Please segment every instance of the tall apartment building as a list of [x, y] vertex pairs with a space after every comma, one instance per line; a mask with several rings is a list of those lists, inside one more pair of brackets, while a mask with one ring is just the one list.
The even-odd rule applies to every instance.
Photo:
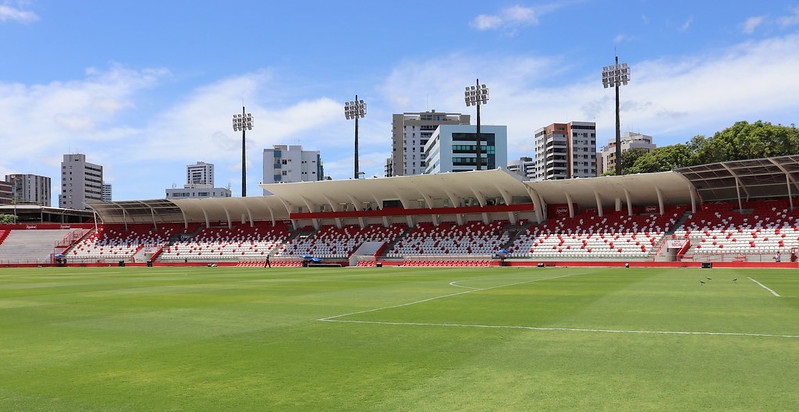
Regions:
[[[630, 149], [637, 148], [641, 148], [649, 152], [656, 148], [656, 145], [652, 143], [652, 136], [645, 135], [640, 133], [630, 132], [626, 132], [621, 135], [621, 152], [623, 153]], [[615, 138], [609, 140], [608, 145], [601, 148], [599, 152], [598, 165], [598, 174], [600, 175], [606, 171], [615, 171], [616, 165], [616, 155], [615, 151], [616, 143]]]
[[272, 149], [263, 149], [263, 183], [299, 182], [306, 181], [318, 181], [324, 179], [324, 171], [319, 150], [315, 151], [303, 150], [301, 145], [274, 145]]
[[103, 181], [103, 166], [87, 162], [84, 154], [64, 154], [61, 166], [61, 193], [59, 196], [59, 207], [63, 208], [80, 210], [87, 209], [86, 203], [102, 201]]
[[10, 174], [5, 177], [6, 181], [11, 184], [12, 198], [19, 204], [32, 204], [50, 207], [52, 199], [51, 192], [51, 178], [32, 174]]
[[573, 121], [568, 123], [554, 123], [535, 131], [534, 135], [535, 147], [535, 180], [552, 180], [591, 177], [597, 176], [596, 155], [596, 122], [581, 122]]
[[458, 113], [448, 113], [432, 110], [428, 112], [393, 114], [392, 119], [392, 155], [387, 161], [385, 169], [386, 177], [415, 175], [424, 173], [426, 160], [423, 148], [439, 125], [470, 125], [470, 116]]
[[106, 183], [103, 184], [102, 197], [102, 201], [105, 202], [112, 202], [112, 184]]
[[[469, 125], [439, 125], [423, 149], [427, 159], [424, 174], [432, 174], [476, 170], [477, 166], [476, 141], [476, 127]], [[488, 170], [507, 166], [507, 126], [483, 125], [481, 129], [481, 170]]]
[[176, 188], [166, 189], [166, 199], [187, 199], [210, 198], [222, 198], [231, 197], [233, 192], [228, 188], [218, 188], [214, 187], [214, 165], [200, 161], [195, 164], [186, 166], [186, 183], [183, 188]]

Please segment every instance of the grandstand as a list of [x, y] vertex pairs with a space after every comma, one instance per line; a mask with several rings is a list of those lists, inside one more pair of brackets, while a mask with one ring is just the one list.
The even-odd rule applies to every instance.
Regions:
[[52, 265], [55, 255], [65, 255], [68, 264], [102, 265], [115, 264], [210, 264], [263, 265], [268, 256], [272, 264], [298, 266], [313, 261], [349, 266], [397, 265], [410, 266], [460, 266], [582, 264], [692, 265], [709, 262], [734, 265], [795, 264], [799, 239], [799, 217], [793, 197], [799, 189], [799, 155], [697, 166], [659, 173], [539, 182], [525, 181], [503, 170], [367, 179], [262, 185], [268, 196], [244, 198], [131, 201], [89, 204], [97, 217], [96, 223], [0, 225], [0, 265]]

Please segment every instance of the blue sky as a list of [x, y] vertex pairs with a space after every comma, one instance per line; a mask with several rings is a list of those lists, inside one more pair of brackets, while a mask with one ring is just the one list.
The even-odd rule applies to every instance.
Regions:
[[482, 123], [508, 125], [509, 159], [533, 155], [532, 131], [553, 122], [596, 121], [600, 145], [614, 136], [613, 92], [601, 86], [601, 67], [612, 63], [615, 53], [632, 68], [632, 82], [621, 90], [622, 130], [651, 134], [658, 145], [682, 143], [697, 135], [710, 135], [741, 120], [794, 124], [799, 106], [799, 1], [549, 1], [307, 1], [275, 2], [242, 0], [237, 2], [173, 0], [0, 0], [0, 143], [0, 174], [33, 173], [52, 177], [55, 204], [60, 188], [60, 162], [64, 153], [85, 153], [89, 161], [104, 165], [105, 179], [114, 186], [114, 201], [164, 198], [164, 189], [185, 184], [185, 166], [201, 160], [216, 165], [216, 186], [231, 186], [235, 197], [241, 194], [241, 135], [231, 129], [230, 117], [245, 105], [255, 118], [255, 129], [247, 134], [249, 196], [261, 193], [262, 150], [276, 144], [301, 144], [306, 150], [320, 150], [327, 175], [341, 180], [352, 177], [354, 124], [343, 117], [343, 103], [357, 95], [367, 102], [367, 117], [360, 122], [360, 166], [367, 176], [380, 175], [391, 148], [391, 113], [431, 110], [475, 114], [463, 104], [463, 87], [479, 79], [490, 87], [491, 99], [482, 109]]

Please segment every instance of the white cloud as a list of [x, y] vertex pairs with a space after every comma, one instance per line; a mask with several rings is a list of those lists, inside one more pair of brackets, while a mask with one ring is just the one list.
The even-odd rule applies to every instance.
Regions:
[[246, 132], [247, 144], [252, 147], [253, 152], [277, 144], [282, 144], [307, 134], [316, 136], [332, 122], [343, 122], [343, 110], [340, 103], [324, 97], [298, 101], [282, 107], [272, 107], [266, 99], [275, 94], [280, 94], [281, 85], [270, 72], [261, 71], [227, 79], [199, 88], [189, 95], [182, 97], [182, 101], [159, 116], [147, 128], [144, 147], [133, 151], [131, 156], [142, 159], [175, 159], [175, 153], [186, 159], [197, 159], [234, 158], [233, 154], [241, 149], [240, 133], [232, 130], [231, 117], [243, 103], [254, 118], [254, 129]]
[[538, 25], [538, 19], [537, 12], [535, 9], [518, 5], [515, 5], [501, 10], [496, 14], [492, 14], [488, 15], [484, 14], [479, 15], [472, 21], [471, 26], [481, 31], [503, 28], [513, 28], [526, 25]]
[[765, 20], [765, 16], [754, 16], [756, 17], [751, 17], [746, 20], [742, 25], [742, 31], [746, 34], [750, 34], [754, 32]]
[[168, 73], [164, 70], [149, 70], [137, 71], [116, 65], [105, 71], [91, 70], [85, 79], [34, 85], [26, 85], [0, 82], [0, 121], [5, 126], [0, 132], [0, 139], [11, 144], [3, 150], [11, 157], [28, 158], [47, 148], [72, 144], [83, 145], [93, 140], [119, 139], [120, 126], [110, 126], [119, 121], [116, 117], [120, 112], [135, 106], [135, 95], [145, 89], [151, 87]]
[[503, 21], [501, 17], [494, 15], [479, 15], [472, 21], [472, 26], [481, 31], [485, 30], [494, 29], [502, 25]]
[[9, 21], [13, 21], [25, 23], [33, 22], [39, 20], [39, 16], [35, 13], [31, 11], [23, 9], [22, 7], [10, 5], [10, 2], [5, 2], [4, 4], [0, 4], [0, 22]]
[[791, 9], [792, 14], [788, 16], [784, 16], [778, 19], [778, 23], [783, 27], [787, 27], [792, 26], [799, 24], [799, 7]]

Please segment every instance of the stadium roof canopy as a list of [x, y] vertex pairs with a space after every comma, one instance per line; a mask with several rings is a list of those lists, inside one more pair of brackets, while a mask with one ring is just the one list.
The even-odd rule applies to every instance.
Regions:
[[551, 181], [523, 181], [515, 174], [499, 169], [493, 170], [380, 178], [269, 184], [260, 185], [270, 194], [263, 197], [129, 201], [88, 204], [104, 223], [182, 223], [203, 222], [207, 224], [264, 221], [282, 221], [313, 212], [329, 213], [382, 209], [388, 204], [405, 209], [433, 209], [496, 205], [530, 205], [538, 221], [545, 219], [548, 205], [568, 205], [571, 213], [576, 209], [595, 208], [599, 210], [610, 208], [632, 212], [634, 206], [660, 206], [678, 204], [695, 206], [699, 202], [741, 201], [765, 198], [788, 198], [799, 191], [799, 156], [782, 157], [719, 163], [678, 169], [670, 172]]
[[695, 188], [702, 201], [707, 202], [741, 201], [772, 198], [787, 198], [792, 202], [793, 194], [799, 194], [799, 154], [777, 157], [723, 162], [677, 169], [674, 171], [686, 177]]

